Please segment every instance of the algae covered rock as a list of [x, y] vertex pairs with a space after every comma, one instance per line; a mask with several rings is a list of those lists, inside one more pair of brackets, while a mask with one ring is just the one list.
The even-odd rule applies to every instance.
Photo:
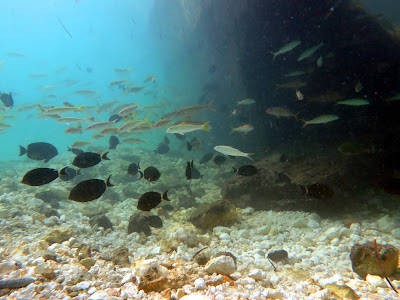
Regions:
[[332, 292], [333, 296], [337, 297], [340, 299], [344, 299], [355, 300], [360, 299], [360, 298], [353, 289], [346, 285], [329, 284], [325, 287], [327, 288]]
[[112, 223], [106, 215], [100, 215], [96, 216], [93, 216], [89, 221], [90, 226], [98, 225], [97, 226], [99, 227], [103, 227], [105, 231], [106, 230], [110, 228], [113, 229], [113, 225]]
[[[352, 264], [352, 270], [356, 273], [361, 277], [365, 278], [367, 274], [376, 275], [383, 277], [384, 275], [378, 262], [376, 258], [373, 242], [369, 242], [361, 245], [356, 244], [352, 247], [350, 257]], [[379, 259], [386, 276], [390, 276], [395, 273], [398, 263], [399, 249], [389, 244], [383, 245], [377, 243], [377, 251]]]
[[230, 226], [235, 223], [239, 221], [239, 217], [236, 211], [236, 207], [231, 203], [225, 200], [223, 200], [210, 204], [208, 204], [201, 206], [194, 211], [190, 217], [189, 220], [193, 225], [201, 229], [208, 230], [218, 226]]
[[59, 243], [61, 243], [68, 240], [72, 237], [72, 233], [71, 228], [67, 227], [60, 227], [58, 228], [53, 230], [42, 238], [50, 244]]
[[128, 267], [130, 266], [129, 253], [129, 249], [124, 247], [120, 247], [122, 248], [118, 248], [113, 252], [112, 261], [115, 265], [119, 265], [123, 267]]

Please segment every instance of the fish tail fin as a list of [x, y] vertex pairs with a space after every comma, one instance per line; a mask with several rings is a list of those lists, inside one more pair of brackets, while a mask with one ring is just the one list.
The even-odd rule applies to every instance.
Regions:
[[107, 156], [107, 154], [110, 152], [107, 152], [105, 153], [101, 156], [102, 161], [103, 160], [110, 160]]
[[140, 176], [139, 179], [143, 178], [143, 174], [144, 176], [143, 172], [139, 171]]
[[277, 55], [278, 54], [273, 53], [275, 52], [269, 52], [273, 55], [273, 59], [272, 60], [274, 61]]
[[253, 158], [250, 157], [250, 155], [254, 155], [254, 153], [248, 153], [247, 152], [246, 157], [252, 161], [254, 161]]
[[59, 176], [62, 176], [67, 175], [66, 169], [69, 167], [67, 166], [63, 168], [59, 171]]
[[190, 163], [190, 167], [193, 168], [194, 167], [194, 163], [193, 159]]
[[19, 146], [20, 148], [20, 152], [19, 156], [21, 156], [25, 154], [26, 154], [27, 151], [26, 148], [22, 147], [24, 146]]
[[80, 128], [82, 128], [82, 126], [81, 122], [78, 122], [78, 123], [77, 127]]
[[209, 122], [206, 122], [206, 123], [202, 125], [202, 129], [209, 132], [210, 131], [210, 127], [208, 127]]
[[76, 108], [76, 109], [81, 111], [82, 110], [85, 108], [85, 105], [81, 105], [74, 108]]
[[238, 169], [233, 167], [232, 166], [233, 172], [234, 174], [238, 172]]
[[299, 120], [304, 124], [302, 124], [302, 128], [304, 128], [308, 125], [307, 121], [303, 120]]
[[211, 106], [214, 100], [215, 99], [212, 100], [206, 105], [207, 109], [211, 111], [216, 112], [216, 109]]
[[148, 120], [148, 119], [150, 115], [149, 113], [144, 120], [145, 122], [151, 126], [155, 125], [154, 124]]
[[115, 186], [111, 183], [110, 179], [112, 175], [112, 174], [107, 178], [106, 185], [108, 187], [112, 187]]
[[307, 187], [303, 186], [304, 185], [299, 185], [299, 187], [303, 195], [307, 195], [308, 193], [308, 191]]
[[167, 190], [163, 193], [162, 198], [163, 199], [167, 201], [171, 201], [172, 200], [168, 199], [168, 194], [167, 196], [168, 190]]
[[233, 134], [235, 131], [235, 130], [232, 126], [232, 129], [229, 134]]

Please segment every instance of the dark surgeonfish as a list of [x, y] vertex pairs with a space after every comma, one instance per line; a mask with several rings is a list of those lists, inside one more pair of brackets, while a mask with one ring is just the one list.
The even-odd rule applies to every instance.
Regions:
[[117, 115], [119, 114], [113, 114], [115, 115], [111, 115], [109, 119], [109, 123], [110, 122], [118, 123], [121, 119], [122, 121], [122, 116]]
[[5, 93], [1, 93], [0, 95], [0, 99], [6, 107], [13, 107], [14, 103], [14, 101], [11, 93], [7, 94]]
[[161, 174], [158, 170], [157, 168], [153, 167], [149, 167], [145, 169], [143, 173], [143, 177], [148, 181], [156, 181], [160, 178]]
[[37, 143], [32, 143], [28, 145], [26, 149], [24, 147], [20, 146], [20, 152], [19, 156], [21, 156], [25, 154], [27, 154], [28, 158], [39, 161], [40, 160], [44, 160], [45, 164], [46, 163], [51, 159], [57, 155], [58, 155], [58, 152], [56, 148], [51, 144], [43, 142], [35, 142]]
[[[127, 169], [128, 175], [133, 176], [134, 176], [139, 172], [140, 168], [139, 163], [135, 164], [137, 163], [131, 163], [128, 167], [128, 171]], [[141, 173], [141, 176], [140, 179], [143, 175], [143, 173]]]
[[258, 173], [258, 171], [256, 167], [252, 165], [245, 165], [238, 168], [239, 169], [233, 167], [233, 173], [235, 173], [244, 176], [252, 176]]
[[210, 153], [206, 153], [200, 160], [199, 163], [202, 164], [206, 163], [212, 159], [214, 155], [214, 153], [212, 152], [208, 152]]
[[160, 193], [151, 191], [152, 192], [147, 192], [140, 197], [138, 203], [137, 208], [140, 210], [145, 211], [149, 211], [157, 206], [163, 200], [170, 201], [167, 194], [168, 190], [161, 195]]
[[69, 181], [76, 177], [78, 175], [80, 175], [80, 169], [76, 170], [72, 168], [68, 167], [64, 167], [66, 168], [61, 169], [59, 173], [59, 178], [64, 181]]
[[120, 142], [118, 138], [119, 137], [114, 136], [110, 136], [109, 143], [109, 149], [111, 150], [115, 150], [117, 146]]
[[83, 153], [84, 153], [84, 151], [78, 148], [72, 148], [68, 147], [68, 151], [72, 151], [71, 152], [76, 155]]
[[213, 162], [214, 160], [214, 163], [218, 165], [222, 165], [226, 160], [226, 157], [221, 155], [217, 155], [216, 157], [215, 155]]
[[168, 145], [170, 144], [170, 141], [168, 137], [166, 136], [164, 136], [163, 142]]
[[99, 198], [103, 195], [107, 188], [113, 186], [110, 181], [111, 174], [106, 181], [99, 179], [91, 179], [83, 181], [77, 184], [71, 191], [69, 195], [68, 199], [78, 202], [87, 202], [95, 200]]
[[318, 199], [325, 200], [331, 199], [334, 195], [334, 191], [327, 185], [322, 183], [316, 183], [306, 187], [302, 186], [300, 186], [304, 194], [311, 196]]
[[165, 143], [163, 142], [159, 144], [156, 150], [154, 150], [154, 152], [160, 154], [164, 154], [168, 153], [170, 149], [168, 145]]
[[25, 174], [21, 182], [24, 184], [31, 186], [39, 186], [50, 183], [59, 177], [59, 173], [57, 170], [49, 168], [38, 168], [29, 171]]
[[80, 168], [88, 168], [96, 165], [102, 161], [100, 160], [108, 160], [110, 159], [106, 156], [110, 152], [107, 152], [102, 155], [92, 152], [84, 152], [82, 153], [77, 155], [74, 160], [72, 164], [77, 167]]
[[203, 177], [198, 170], [194, 167], [194, 164], [193, 159], [191, 162], [187, 162], [186, 170], [185, 173], [187, 180], [195, 179], [199, 179]]

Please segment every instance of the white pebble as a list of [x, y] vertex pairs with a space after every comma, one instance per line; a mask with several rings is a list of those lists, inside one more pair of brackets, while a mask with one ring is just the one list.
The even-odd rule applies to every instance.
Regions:
[[366, 281], [371, 285], [376, 288], [377, 287], [387, 287], [387, 285], [383, 279], [379, 276], [375, 275], [370, 275], [369, 273], [366, 277]]
[[205, 271], [210, 274], [216, 273], [219, 274], [226, 275], [230, 275], [235, 272], [236, 268], [233, 258], [228, 256], [220, 256], [212, 259], [207, 263], [205, 267]]
[[251, 271], [248, 276], [256, 280], [259, 280], [263, 279], [263, 274], [262, 270], [259, 269], [255, 269]]
[[340, 237], [340, 229], [336, 227], [332, 227], [325, 231], [324, 235], [324, 239], [327, 240], [332, 240]]
[[92, 287], [88, 289], [87, 293], [88, 295], [92, 295], [96, 290], [96, 287]]
[[318, 228], [320, 227], [320, 223], [314, 219], [310, 219], [307, 224], [307, 227], [310, 228]]
[[206, 284], [203, 278], [199, 278], [194, 281], [195, 287], [198, 290], [202, 290], [206, 289]]
[[229, 234], [227, 233], [223, 233], [218, 237], [222, 240], [231, 240], [231, 238]]

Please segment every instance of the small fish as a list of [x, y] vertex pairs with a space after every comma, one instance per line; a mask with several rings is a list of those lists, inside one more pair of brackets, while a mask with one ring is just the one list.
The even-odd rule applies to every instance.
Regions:
[[79, 168], [88, 168], [96, 165], [102, 161], [103, 160], [109, 160], [108, 156], [106, 155], [110, 152], [107, 152], [102, 155], [92, 152], [85, 152], [78, 154], [74, 159], [72, 165], [73, 165]]
[[65, 167], [59, 171], [59, 176], [60, 180], [67, 181], [69, 181], [76, 177], [78, 175], [80, 175], [80, 169], [76, 170], [72, 168], [68, 167]]
[[254, 126], [247, 124], [241, 126], [236, 128], [232, 128], [232, 131], [229, 133], [231, 134], [235, 132], [246, 134], [254, 130], [255, 129]]
[[285, 77], [294, 77], [301, 76], [307, 73], [303, 71], [293, 71], [293, 72], [286, 74]]
[[339, 101], [336, 102], [336, 105], [343, 105], [356, 106], [360, 106], [369, 105], [370, 104], [369, 100], [360, 98], [353, 98], [355, 99], [350, 99]]
[[203, 121], [199, 121], [187, 119], [188, 120], [180, 120], [175, 122], [174, 125], [186, 124], [197, 125], [203, 125], [204, 123]]
[[244, 105], [251, 105], [256, 103], [256, 101], [254, 99], [248, 98], [237, 102], [236, 106], [237, 104], [237, 106]]
[[94, 123], [86, 127], [86, 131], [98, 130], [103, 129], [110, 126], [114, 125], [114, 122], [104, 121], [105, 122], [100, 122]]
[[354, 88], [356, 93], [362, 92], [361, 91], [363, 88], [363, 86], [360, 80], [359, 80], [355, 86], [355, 88]]
[[317, 60], [317, 67], [320, 68], [322, 67], [324, 62], [323, 61], [323, 57], [321, 54]]
[[25, 174], [21, 182], [24, 184], [31, 186], [39, 186], [50, 183], [59, 177], [59, 173], [57, 170], [49, 168], [39, 168], [31, 170]]
[[252, 165], [244, 165], [237, 169], [233, 167], [233, 173], [238, 174], [244, 176], [252, 176], [258, 173], [258, 171], [256, 167]]
[[238, 156], [245, 157], [251, 160], [254, 160], [249, 156], [253, 154], [254, 153], [246, 153], [242, 152], [239, 150], [229, 146], [225, 146], [221, 145], [219, 146], [215, 146], [214, 149], [215, 150], [223, 154], [233, 156]]
[[213, 112], [217, 111], [210, 105], [212, 105], [212, 101], [206, 105], [198, 105], [190, 106], [182, 108], [177, 111], [176, 112], [174, 116], [176, 118], [180, 118], [190, 116], [201, 113], [206, 110], [213, 111]]
[[120, 133], [123, 132], [130, 131], [139, 127], [142, 125], [146, 125], [148, 121], [147, 118], [144, 120], [136, 120], [127, 122], [123, 125], [119, 127], [117, 131]]
[[149, 211], [157, 206], [163, 200], [170, 201], [167, 194], [168, 190], [161, 195], [160, 193], [151, 191], [152, 192], [147, 192], [142, 195], [139, 199], [137, 206], [138, 209], [144, 211]]
[[87, 202], [95, 200], [99, 198], [103, 195], [107, 188], [113, 186], [110, 181], [111, 174], [106, 181], [99, 179], [91, 179], [83, 181], [77, 184], [70, 192], [68, 199], [78, 202]]
[[146, 143], [146, 141], [136, 138], [127, 138], [121, 141], [123, 142], [121, 143], [126, 144], [131, 144]]
[[296, 98], [299, 102], [300, 101], [304, 100], [304, 95], [299, 91], [301, 90], [296, 90]]
[[74, 142], [71, 146], [73, 148], [82, 148], [84, 147], [92, 144], [91, 142], [83, 141], [77, 140], [79, 141]]
[[109, 149], [111, 150], [115, 150], [117, 146], [120, 142], [118, 138], [119, 137], [114, 136], [110, 136], [109, 141]]
[[155, 83], [156, 79], [155, 75], [153, 74], [149, 75], [142, 81], [145, 83], [150, 82], [148, 81], [152, 81], [152, 83]]
[[71, 151], [73, 154], [77, 155], [83, 153], [84, 151], [78, 148], [71, 148], [69, 146], [67, 151]]
[[283, 107], [274, 107], [266, 110], [266, 113], [274, 116], [278, 118], [281, 117], [293, 117], [297, 119], [297, 114], [294, 113], [287, 109]]
[[91, 97], [97, 94], [99, 92], [91, 90], [87, 90], [83, 89], [84, 90], [77, 90], [73, 92], [76, 94], [82, 95], [87, 97]]
[[121, 74], [125, 74], [132, 71], [134, 70], [131, 68], [114, 68], [114, 71]]
[[79, 134], [77, 133], [81, 134], [83, 131], [84, 130], [80, 127], [76, 127], [70, 126], [72, 127], [68, 127], [65, 131], [65, 133], [70, 134]]
[[162, 173], [159, 172], [157, 168], [153, 167], [149, 167], [145, 169], [143, 173], [143, 177], [148, 181], [152, 182], [153, 181], [157, 181], [160, 177]]
[[100, 134], [104, 135], [108, 135], [110, 134], [112, 135], [117, 133], [117, 128], [111, 127], [107, 127], [100, 131]]
[[74, 105], [66, 101], [63, 102], [64, 106], [69, 107], [74, 107]]
[[301, 44], [301, 41], [295, 40], [297, 41], [293, 41], [285, 45], [280, 49], [276, 52], [271, 52], [273, 55], [273, 62], [277, 56], [291, 51], [295, 48]]
[[14, 105], [14, 101], [11, 93], [7, 94], [5, 93], [1, 93], [0, 95], [0, 99], [3, 103], [5, 106], [6, 107], [13, 107]]
[[95, 133], [97, 134], [93, 134], [92, 138], [95, 140], [96, 140], [100, 139], [104, 137], [104, 135], [100, 134], [99, 134]]
[[152, 125], [153, 128], [162, 128], [167, 126], [172, 120], [173, 119], [162, 119]]
[[32, 143], [28, 145], [26, 149], [22, 146], [18, 146], [20, 147], [20, 152], [19, 156], [21, 156], [27, 153], [27, 157], [33, 160], [38, 160], [36, 161], [42, 160], [46, 163], [53, 158], [58, 155], [58, 152], [56, 148], [51, 144], [43, 142], [35, 142], [37, 143]]
[[212, 159], [214, 155], [214, 153], [212, 152], [208, 152], [210, 153], [206, 153], [200, 160], [199, 163], [202, 164], [206, 163]]
[[302, 128], [310, 124], [323, 124], [334, 121], [339, 119], [340, 118], [336, 115], [322, 115], [320, 116], [308, 121], [304, 120], [302, 120], [303, 124]]
[[165, 143], [163, 142], [159, 144], [156, 150], [154, 150], [154, 152], [160, 154], [164, 154], [168, 153], [170, 149], [168, 145]]
[[[128, 167], [128, 171], [127, 169], [128, 175], [133, 176], [134, 176], [139, 172], [140, 168], [139, 163], [135, 164], [137, 163], [131, 163]], [[141, 176], [140, 179], [143, 175], [143, 173], [141, 173]]]
[[300, 55], [297, 60], [299, 62], [311, 56], [320, 48], [325, 44], [323, 42], [319, 43], [319, 44], [307, 49], [301, 54]]
[[195, 131], [200, 130], [204, 130], [209, 132], [210, 130], [208, 126], [209, 122], [204, 123], [206, 124], [201, 125], [197, 125], [185, 124], [175, 125], [171, 127], [166, 130], [166, 133], [176, 133], [182, 135], [183, 135], [186, 133]]
[[123, 93], [126, 94], [131, 93], [135, 93], [140, 91], [144, 89], [146, 87], [144, 86], [133, 86], [135, 87], [131, 87], [123, 90]]
[[288, 89], [298, 89], [298, 88], [306, 86], [307, 84], [306, 82], [298, 80], [296, 80], [294, 81], [286, 82], [281, 84], [277, 84], [277, 89], [287, 88]]
[[44, 114], [47, 115], [57, 115], [61, 114], [66, 113], [77, 111], [81, 111], [83, 110], [83, 106], [79, 106], [77, 107], [57, 107], [48, 109], [44, 111]]
[[111, 87], [119, 86], [118, 87], [123, 89], [125, 88], [124, 85], [129, 81], [125, 80], [117, 80], [110, 82], [108, 85]]
[[130, 106], [125, 108], [120, 111], [119, 111], [118, 115], [122, 117], [126, 116], [130, 114], [139, 107], [137, 106], [139, 105], [133, 105], [135, 106]]
[[221, 155], [217, 155], [216, 157], [215, 155], [213, 162], [214, 160], [214, 163], [218, 165], [222, 165], [226, 160], [226, 157]]
[[390, 101], [396, 101], [400, 100], [400, 93], [398, 94], [397, 94], [393, 96], [388, 100]]

